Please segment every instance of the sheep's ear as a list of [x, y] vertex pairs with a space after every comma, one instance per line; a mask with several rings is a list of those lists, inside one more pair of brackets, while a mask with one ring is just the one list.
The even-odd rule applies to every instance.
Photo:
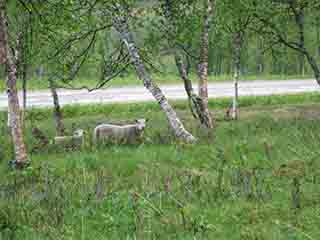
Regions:
[[135, 123], [147, 122], [146, 119], [137, 119], [136, 118]]

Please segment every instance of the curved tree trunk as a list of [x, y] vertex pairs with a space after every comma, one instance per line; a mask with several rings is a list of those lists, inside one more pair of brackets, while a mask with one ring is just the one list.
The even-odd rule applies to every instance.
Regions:
[[119, 33], [122, 41], [126, 44], [129, 53], [133, 64], [136, 70], [138, 77], [143, 81], [144, 85], [158, 102], [161, 108], [165, 113], [171, 128], [177, 137], [183, 141], [188, 143], [192, 143], [196, 142], [196, 138], [191, 135], [184, 127], [173, 108], [171, 106], [159, 87], [155, 84], [149, 75], [140, 56], [140, 54], [137, 48], [131, 32], [130, 32], [128, 24], [126, 17], [120, 16], [121, 15], [113, 17], [114, 26]]
[[213, 0], [204, 0], [205, 2], [205, 10], [203, 27], [201, 39], [200, 59], [199, 68], [199, 95], [202, 100], [204, 115], [206, 116], [205, 125], [209, 128], [213, 128], [212, 117], [211, 119], [210, 113], [208, 107], [208, 66], [209, 44], [209, 35], [211, 23], [211, 19], [213, 12]]
[[15, 164], [17, 168], [21, 168], [25, 166], [28, 161], [28, 157], [25, 143], [23, 134], [18, 95], [16, 84], [17, 80], [17, 71], [16, 60], [9, 42], [8, 35], [9, 37], [8, 26], [6, 11], [6, 0], [0, 0], [0, 59], [0, 63], [6, 64], [7, 70], [7, 79], [6, 83], [7, 87], [8, 103], [8, 114], [10, 121], [9, 123], [13, 142], [14, 143], [15, 159]]
[[310, 54], [309, 53], [308, 51], [305, 51], [304, 54], [306, 56], [307, 60], [309, 63], [314, 73], [315, 78], [318, 84], [319, 86], [320, 84], [320, 68], [318, 64], [317, 63], [316, 59]]
[[187, 94], [189, 98], [190, 98], [195, 95], [191, 79], [189, 79], [188, 74], [188, 72], [186, 64], [184, 62], [183, 58], [180, 53], [176, 50], [174, 56], [176, 65], [179, 73], [184, 83], [184, 87]]
[[[202, 99], [194, 91], [192, 82], [188, 75], [190, 67], [190, 63], [188, 57], [185, 64], [184, 58], [179, 50], [179, 48], [176, 43], [176, 40], [168, 35], [168, 40], [169, 44], [173, 50], [174, 54], [175, 62], [180, 76], [184, 83], [184, 87], [187, 94], [189, 100], [190, 110], [194, 117], [199, 119], [201, 124], [209, 128], [212, 125], [208, 125], [207, 117], [207, 113], [204, 108], [205, 105]], [[177, 35], [177, 28], [175, 24], [175, 20], [172, 13], [172, 0], [165, 0], [164, 13], [168, 23], [169, 32], [173, 35]]]
[[[295, 7], [292, 2], [290, 2], [291, 8], [295, 17], [295, 21], [298, 27], [299, 31], [299, 37], [298, 48], [295, 48], [300, 56], [299, 67], [300, 65], [300, 71], [303, 70], [304, 72], [304, 59], [306, 58], [311, 68], [314, 73], [315, 78], [319, 86], [320, 84], [320, 68], [316, 60], [316, 59], [308, 50], [305, 45], [305, 26], [304, 28], [305, 20], [305, 16], [304, 9], [300, 9], [299, 11], [295, 10]], [[290, 44], [286, 43], [286, 44], [290, 46]]]
[[189, 101], [190, 109], [194, 117], [199, 119], [201, 124], [209, 128], [212, 126], [208, 124], [207, 111], [204, 108], [205, 105], [202, 98], [199, 97], [195, 92], [192, 83], [191, 79], [188, 76], [187, 70], [187, 66], [185, 64], [181, 55], [176, 50], [175, 56], [175, 60], [180, 76], [182, 79], [184, 83], [184, 87], [189, 99]]
[[[304, 12], [302, 9], [296, 17], [297, 18], [296, 20], [299, 30], [299, 46], [300, 48], [304, 48], [305, 44], [305, 36], [304, 31], [305, 33], [305, 28], [304, 21], [305, 23], [304, 16]], [[298, 58], [299, 66], [299, 74], [303, 76], [305, 75], [305, 55], [302, 53], [297, 53], [299, 54]]]
[[56, 135], [59, 136], [64, 136], [65, 130], [65, 128], [63, 122], [63, 116], [61, 110], [60, 104], [59, 103], [59, 99], [54, 82], [55, 81], [51, 78], [49, 78], [49, 87], [53, 98], [53, 102], [54, 106], [53, 113], [56, 126]]

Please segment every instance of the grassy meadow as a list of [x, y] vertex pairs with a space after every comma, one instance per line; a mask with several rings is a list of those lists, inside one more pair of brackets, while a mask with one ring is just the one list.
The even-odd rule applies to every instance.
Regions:
[[[210, 101], [210, 107], [216, 119], [216, 129], [208, 134], [192, 117], [185, 102], [174, 102], [176, 110], [188, 129], [201, 140], [195, 145], [186, 145], [176, 141], [171, 135], [165, 117], [156, 104], [152, 103], [121, 105], [68, 106], [64, 108], [65, 123], [69, 131], [79, 127], [86, 131], [86, 144], [81, 151], [65, 150], [52, 145], [33, 151], [31, 150], [38, 144], [31, 134], [32, 127], [37, 127], [52, 139], [54, 135], [54, 124], [51, 111], [46, 109], [33, 109], [27, 113], [25, 125], [26, 138], [33, 165], [21, 172], [11, 171], [7, 162], [13, 158], [12, 149], [6, 127], [6, 113], [0, 112], [0, 143], [0, 239], [38, 240], [47, 239], [185, 239], [240, 239], [251, 240], [320, 239], [320, 151], [319, 147], [320, 137], [320, 94], [306, 94], [302, 95], [241, 98], [240, 121], [226, 121], [223, 116], [230, 99], [218, 99]], [[136, 145], [115, 145], [93, 146], [91, 142], [92, 129], [99, 123], [134, 120], [143, 117], [149, 119], [142, 144]]]

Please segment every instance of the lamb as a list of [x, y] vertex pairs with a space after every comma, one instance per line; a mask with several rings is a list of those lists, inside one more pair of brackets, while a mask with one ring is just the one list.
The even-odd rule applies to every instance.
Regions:
[[78, 149], [82, 147], [84, 143], [84, 132], [82, 129], [79, 129], [75, 130], [72, 136], [57, 136], [54, 138], [54, 142], [56, 145], [66, 147], [64, 148]]
[[93, 138], [94, 143], [96, 144], [102, 141], [103, 142], [109, 142], [119, 144], [133, 144], [138, 143], [141, 139], [142, 138], [145, 127], [146, 121], [145, 119], [140, 119], [135, 121], [137, 122], [134, 124], [123, 125], [123, 126], [111, 124], [103, 124], [99, 125], [94, 129]]

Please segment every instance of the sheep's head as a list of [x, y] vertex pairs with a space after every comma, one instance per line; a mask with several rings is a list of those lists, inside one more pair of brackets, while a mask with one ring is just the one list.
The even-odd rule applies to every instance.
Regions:
[[142, 131], [142, 129], [143, 131], [146, 125], [146, 119], [137, 119], [136, 122], [138, 130]]
[[73, 135], [76, 137], [82, 137], [84, 134], [84, 130], [80, 129], [78, 129], [74, 131]]

